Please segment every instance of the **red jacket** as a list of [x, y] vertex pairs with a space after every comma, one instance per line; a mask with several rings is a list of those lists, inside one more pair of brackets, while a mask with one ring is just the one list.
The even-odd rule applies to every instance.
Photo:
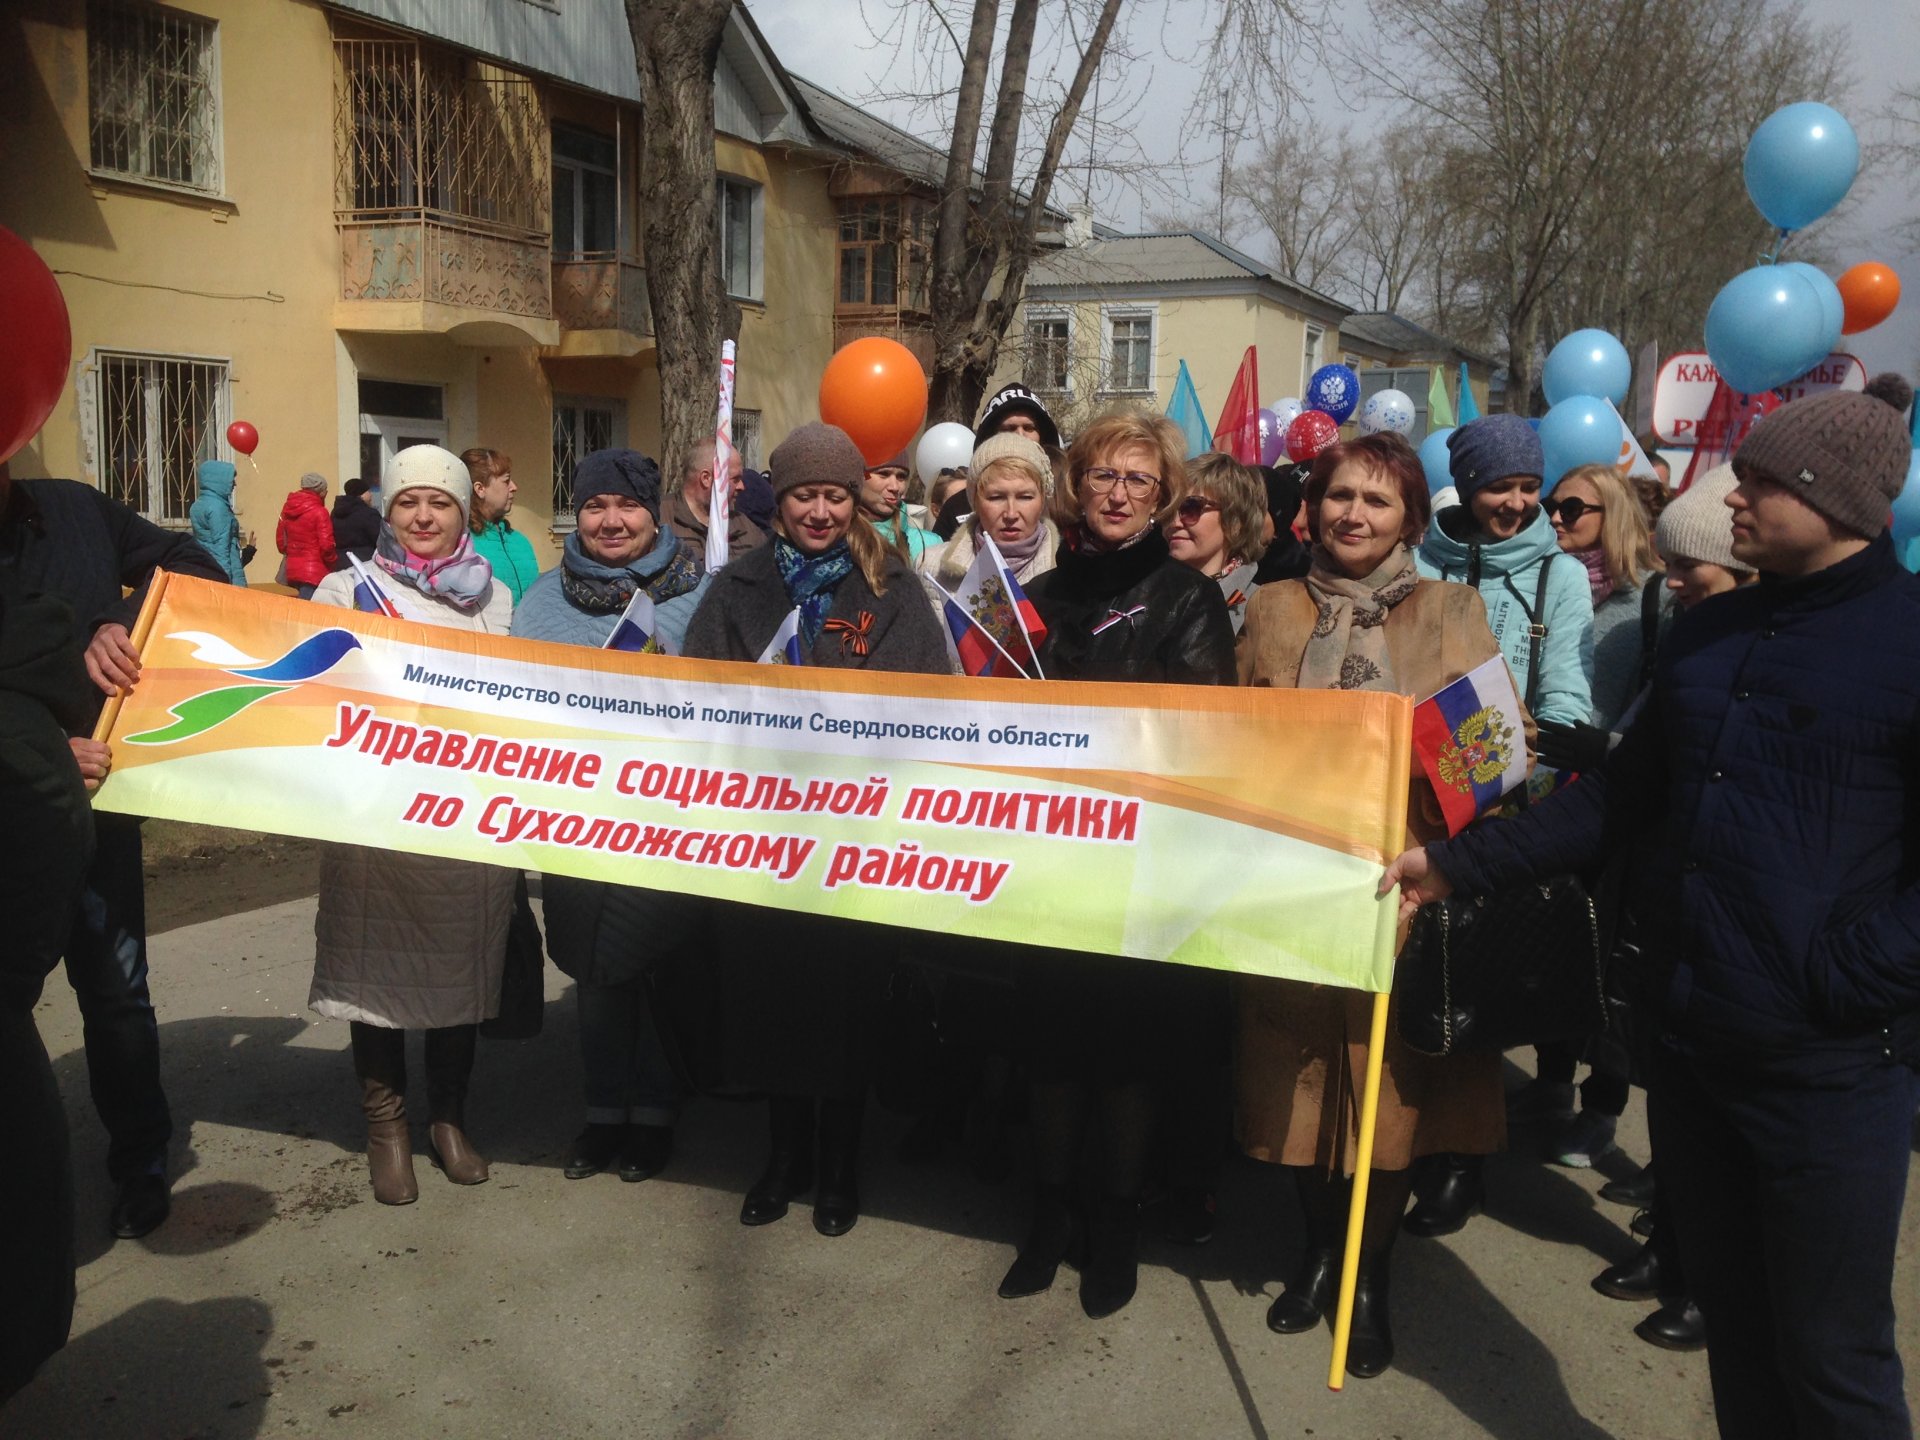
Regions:
[[276, 532], [276, 546], [286, 559], [286, 583], [318, 585], [335, 566], [337, 555], [330, 515], [321, 496], [313, 491], [298, 489], [289, 494], [283, 506]]

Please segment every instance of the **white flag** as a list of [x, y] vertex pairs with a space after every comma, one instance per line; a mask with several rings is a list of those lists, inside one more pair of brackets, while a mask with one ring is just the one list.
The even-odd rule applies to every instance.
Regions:
[[732, 494], [730, 471], [734, 449], [731, 431], [735, 373], [735, 341], [725, 340], [722, 348], [712, 487], [710, 495], [705, 564], [709, 572], [717, 571], [727, 563], [730, 553], [729, 540]]

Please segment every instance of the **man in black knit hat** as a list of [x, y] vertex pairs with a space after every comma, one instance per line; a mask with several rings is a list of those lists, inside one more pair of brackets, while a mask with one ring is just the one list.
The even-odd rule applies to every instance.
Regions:
[[1883, 375], [1863, 393], [1830, 392], [1793, 402], [1760, 421], [1734, 457], [1733, 557], [1759, 571], [1761, 583], [1704, 600], [1680, 618], [1661, 650], [1649, 700], [1603, 768], [1516, 818], [1399, 857], [1382, 885], [1402, 884], [1402, 907], [1624, 860], [1640, 955], [1629, 976], [1640, 1008], [1659, 1033], [1648, 1096], [1653, 1149], [1690, 1282], [1706, 1319], [1713, 1392], [1722, 1436], [1779, 1440], [1908, 1440], [1912, 1432], [1895, 1338], [1891, 1279], [1908, 1176], [1920, 1019], [1920, 581], [1902, 571], [1884, 527], [1910, 463], [1906, 382]]

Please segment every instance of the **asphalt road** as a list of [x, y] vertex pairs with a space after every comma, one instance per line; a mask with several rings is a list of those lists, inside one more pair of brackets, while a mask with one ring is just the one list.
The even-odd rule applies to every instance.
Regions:
[[[952, 1155], [912, 1168], [899, 1159], [900, 1119], [871, 1116], [861, 1223], [837, 1241], [813, 1232], [803, 1203], [782, 1223], [749, 1231], [735, 1221], [740, 1194], [762, 1160], [758, 1110], [702, 1101], [684, 1117], [674, 1164], [651, 1182], [565, 1181], [557, 1166], [579, 1122], [576, 1033], [568, 982], [551, 970], [545, 1035], [528, 1043], [483, 1043], [469, 1126], [494, 1165], [491, 1184], [462, 1190], [420, 1162], [421, 1201], [400, 1210], [372, 1203], [343, 1026], [308, 1015], [312, 900], [297, 900], [168, 932], [152, 943], [166, 1080], [176, 1120], [174, 1218], [144, 1242], [109, 1241], [103, 1134], [90, 1108], [73, 998], [56, 974], [38, 1013], [74, 1122], [83, 1263], [72, 1343], [0, 1415], [0, 1436], [100, 1440], [270, 1436], [1253, 1436], [1660, 1440], [1711, 1435], [1704, 1357], [1653, 1350], [1630, 1334], [1641, 1308], [1597, 1297], [1587, 1284], [1600, 1267], [1632, 1253], [1628, 1212], [1594, 1197], [1602, 1178], [1509, 1156], [1493, 1166], [1491, 1211], [1447, 1241], [1402, 1241], [1395, 1274], [1396, 1369], [1333, 1394], [1325, 1385], [1329, 1335], [1273, 1336], [1263, 1314], [1298, 1246], [1298, 1215], [1278, 1173], [1244, 1160], [1229, 1167], [1217, 1239], [1200, 1249], [1149, 1243], [1134, 1304], [1103, 1323], [1082, 1316], [1070, 1270], [1048, 1295], [1011, 1303], [993, 1295], [1025, 1217], [1021, 1179], [984, 1186]], [[1910, 1208], [1897, 1284], [1900, 1296], [1920, 1298], [1920, 1221]], [[1628, 1153], [1645, 1158], [1639, 1102], [1621, 1129]], [[1920, 1358], [1920, 1302], [1903, 1315], [1903, 1349]]]

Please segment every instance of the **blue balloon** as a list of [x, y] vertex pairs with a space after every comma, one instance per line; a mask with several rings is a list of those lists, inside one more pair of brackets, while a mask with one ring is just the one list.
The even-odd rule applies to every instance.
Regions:
[[1743, 170], [1747, 190], [1758, 211], [1782, 232], [1800, 230], [1830, 211], [1846, 195], [1859, 169], [1859, 143], [1851, 126], [1835, 109], [1816, 102], [1797, 102], [1777, 110], [1756, 128], [1746, 149]]
[[1618, 339], [1604, 330], [1588, 328], [1571, 333], [1555, 345], [1547, 357], [1542, 373], [1542, 385], [1550, 407], [1580, 395], [1608, 398], [1616, 407], [1625, 404], [1631, 380], [1631, 364], [1627, 351]]
[[1612, 465], [1618, 462], [1621, 443], [1621, 422], [1606, 400], [1593, 396], [1574, 396], [1553, 406], [1538, 427], [1546, 465], [1542, 495], [1546, 495], [1566, 472], [1581, 465], [1594, 464]]
[[1431, 431], [1420, 446], [1418, 453], [1429, 487], [1430, 495], [1435, 494], [1453, 483], [1450, 473], [1450, 454], [1446, 443], [1455, 430], [1453, 426]]
[[1359, 404], [1360, 385], [1356, 373], [1346, 365], [1334, 363], [1320, 367], [1310, 377], [1303, 399], [1305, 409], [1323, 411], [1338, 424], [1345, 424]]
[[1782, 265], [1759, 265], [1736, 276], [1723, 287], [1712, 302], [1705, 323], [1705, 339], [1710, 358], [1726, 384], [1745, 395], [1761, 394], [1797, 378], [1825, 358], [1835, 338], [1829, 335], [1821, 296], [1803, 274]]
[[1844, 305], [1836, 284], [1824, 271], [1804, 262], [1781, 262], [1780, 268], [1792, 271], [1806, 280], [1820, 298], [1823, 318], [1823, 332], [1828, 336], [1822, 358], [1839, 344], [1844, 320]]
[[[1892, 535], [1895, 543], [1902, 553], [1903, 563], [1918, 548], [1913, 542], [1920, 540], [1920, 447], [1912, 452], [1904, 488], [1891, 507], [1892, 519]], [[1910, 570], [1916, 567], [1912, 564], [1907, 564]]]

